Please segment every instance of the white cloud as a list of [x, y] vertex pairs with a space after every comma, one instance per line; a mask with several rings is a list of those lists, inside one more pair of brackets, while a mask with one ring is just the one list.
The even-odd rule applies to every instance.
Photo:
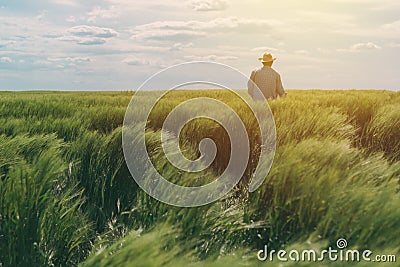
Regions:
[[74, 16], [70, 15], [72, 16], [67, 17], [66, 20], [68, 22], [74, 23], [78, 21], [78, 19]]
[[192, 47], [193, 45], [193, 43], [188, 43], [184, 44], [180, 43], [175, 43], [170, 49], [170, 51], [180, 51], [186, 48]]
[[1, 57], [0, 60], [1, 63], [11, 63], [14, 61], [9, 57]]
[[114, 5], [106, 9], [102, 9], [104, 8], [97, 6], [93, 8], [93, 10], [87, 13], [88, 18], [87, 19], [88, 22], [95, 23], [99, 19], [109, 19], [118, 17], [118, 13]]
[[78, 2], [77, 2], [73, 0], [52, 0], [52, 4], [53, 3], [61, 5], [70, 6], [74, 7], [79, 5]]
[[143, 40], [147, 39], [152, 40], [164, 40], [168, 39], [171, 40], [188, 39], [201, 36], [205, 36], [206, 32], [201, 31], [187, 30], [162, 30], [157, 29], [153, 30], [144, 30], [140, 32], [135, 33], [132, 37], [132, 39], [138, 39]]
[[79, 45], [101, 45], [106, 43], [105, 39], [93, 37], [88, 37], [70, 36], [63, 36], [56, 39], [60, 41], [70, 42], [74, 42]]
[[280, 49], [272, 47], [263, 46], [261, 47], [256, 47], [252, 49], [251, 50], [251, 51], [256, 52], [276, 52], [280, 51]]
[[253, 19], [230, 17], [218, 18], [207, 21], [199, 21], [195, 20], [185, 21], [158, 21], [151, 23], [136, 26], [132, 31], [134, 39], [159, 39], [164, 40], [170, 37], [176, 38], [181, 37], [191, 38], [192, 37], [204, 36], [211, 33], [217, 33], [221, 34], [234, 31], [242, 33], [248, 33], [261, 32], [264, 34], [273, 27], [282, 24], [280, 21], [275, 20]]
[[305, 55], [311, 54], [310, 53], [310, 52], [306, 50], [297, 50], [293, 52], [296, 54]]
[[214, 55], [198, 56], [192, 55], [190, 56], [185, 56], [184, 58], [188, 60], [197, 61], [220, 61], [237, 60], [238, 58], [239, 57], [231, 56], [220, 56]]
[[178, 64], [183, 62], [185, 62], [180, 59], [168, 60], [169, 59], [166, 60], [162, 58], [154, 58], [148, 57], [150, 58], [144, 58], [144, 56], [139, 57], [134, 55], [131, 55], [122, 60], [122, 63], [124, 63], [131, 66], [141, 67], [145, 66], [153, 68], [162, 69], [172, 65]]
[[358, 43], [353, 45], [346, 49], [337, 49], [338, 52], [359, 52], [367, 50], [377, 50], [382, 49], [382, 47], [372, 42], [369, 42], [365, 43]]
[[171, 7], [173, 8], [182, 7], [182, 0], [171, 0], [167, 1], [163, 0], [154, 0], [150, 1], [146, 0], [134, 0], [136, 1], [128, 0], [103, 0], [103, 2], [114, 5], [114, 6], [118, 6], [118, 8], [128, 9], [143, 8], [151, 8], [158, 7], [162, 8]]
[[28, 65], [33, 64], [30, 66], [36, 69], [38, 68], [44, 70], [50, 70], [55, 68], [62, 69], [69, 68], [73, 68], [77, 69], [77, 68], [82, 66], [83, 63], [89, 63], [93, 61], [90, 58], [86, 57], [82, 57], [76, 56], [78, 57], [55, 57], [39, 58], [35, 57], [31, 59], [27, 64], [23, 61], [19, 63], [25, 63], [23, 64]]
[[369, 43], [362, 43], [354, 44], [351, 48], [351, 49], [356, 50], [368, 50], [381, 49], [381, 47], [371, 42], [367, 42]]
[[40, 21], [44, 20], [44, 19], [46, 16], [48, 12], [45, 10], [43, 10], [37, 17], [36, 15], [36, 19]]
[[228, 28], [237, 28], [244, 25], [257, 26], [271, 26], [280, 25], [282, 22], [275, 20], [252, 19], [233, 17], [228, 17], [224, 18], [217, 18], [212, 20], [206, 21], [198, 21], [194, 20], [186, 21], [158, 21], [151, 23], [138, 26], [133, 30], [141, 30], [164, 29], [170, 29], [193, 30], [221, 29]]
[[101, 45], [106, 43], [106, 41], [104, 39], [96, 38], [89, 39], [91, 38], [87, 39], [82, 39], [77, 42], [77, 44], [82, 45]]
[[52, 66], [53, 64], [47, 60], [39, 59], [40, 60], [35, 60], [34, 59], [33, 64], [37, 66], [43, 67], [47, 66], [48, 67]]
[[12, 41], [8, 40], [6, 41], [0, 40], [0, 48], [6, 48], [11, 46], [15, 44], [16, 42], [17, 41]]
[[67, 32], [68, 33], [74, 36], [84, 36], [93, 37], [106, 38], [110, 38], [118, 36], [118, 32], [113, 29], [109, 28], [103, 28], [94, 26], [80, 25], [68, 29]]
[[88, 57], [49, 57], [48, 59], [49, 61], [60, 62], [71, 62], [76, 63], [91, 62], [92, 60]]
[[106, 43], [106, 39], [112, 38], [118, 36], [118, 32], [113, 29], [109, 28], [103, 28], [94, 26], [80, 25], [65, 30], [66, 34], [56, 39], [61, 40], [59, 41], [74, 42], [80, 45], [101, 45]]
[[223, 10], [227, 8], [227, 2], [224, 0], [194, 0], [190, 1], [190, 7], [195, 10], [198, 11], [210, 11]]
[[149, 61], [141, 58], [139, 58], [135, 56], [130, 56], [126, 58], [121, 62], [128, 64], [129, 65], [138, 66], [145, 65], [149, 65], [150, 63]]

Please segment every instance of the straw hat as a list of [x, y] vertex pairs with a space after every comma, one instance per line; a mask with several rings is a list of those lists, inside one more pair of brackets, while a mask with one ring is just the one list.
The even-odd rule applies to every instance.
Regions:
[[276, 58], [272, 58], [274, 57], [269, 53], [264, 53], [263, 57], [261, 57], [258, 59], [262, 62], [272, 62], [276, 60]]

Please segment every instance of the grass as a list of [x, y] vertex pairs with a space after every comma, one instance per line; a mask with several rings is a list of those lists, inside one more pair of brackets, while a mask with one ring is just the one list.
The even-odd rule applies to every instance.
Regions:
[[[367, 248], [381, 254], [400, 254], [400, 203], [399, 198], [400, 182], [400, 93], [385, 91], [291, 91], [288, 97], [269, 103], [277, 126], [277, 150], [273, 166], [263, 185], [254, 193], [246, 193], [246, 182], [256, 163], [251, 160], [241, 183], [220, 201], [198, 208], [177, 208], [160, 203], [147, 195], [134, 182], [125, 164], [121, 144], [122, 125], [125, 110], [132, 96], [132, 92], [0, 92], [0, 264], [7, 266], [164, 266], [260, 266], [255, 253], [266, 245], [274, 249], [334, 246], [338, 238], [345, 237], [351, 248]], [[250, 139], [252, 157], [258, 156], [259, 131], [253, 118], [241, 101], [226, 91], [177, 91], [167, 94], [151, 112], [146, 140], [153, 162], [168, 180], [187, 185], [194, 185], [215, 179], [229, 160], [230, 141], [223, 129], [217, 124], [204, 120], [198, 120], [188, 124], [182, 131], [182, 146], [190, 158], [198, 156], [198, 143], [202, 138], [211, 137], [219, 147], [217, 157], [211, 168], [203, 173], [204, 180], [194, 180], [192, 175], [176, 172], [160, 150], [160, 132], [163, 121], [173, 107], [185, 100], [198, 96], [208, 96], [219, 99], [231, 106], [245, 123]], [[322, 262], [320, 266], [343, 266], [339, 263]], [[136, 155], [135, 162], [142, 164], [145, 155]], [[288, 263], [284, 266], [297, 266], [301, 263]], [[270, 266], [282, 266], [277, 261]], [[385, 266], [400, 266], [393, 262]], [[186, 112], [196, 112], [195, 108]]]

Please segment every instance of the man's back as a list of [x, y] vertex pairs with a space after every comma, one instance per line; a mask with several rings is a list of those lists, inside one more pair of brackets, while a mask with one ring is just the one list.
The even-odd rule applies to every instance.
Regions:
[[263, 66], [263, 67], [252, 72], [249, 83], [249, 90], [254, 100], [261, 100], [262, 96], [258, 94], [254, 87], [254, 89], [250, 90], [251, 86], [251, 81], [260, 89], [266, 99], [270, 98], [274, 99], [278, 97], [278, 96], [282, 96], [286, 94], [283, 88], [280, 76], [276, 71], [269, 66]]

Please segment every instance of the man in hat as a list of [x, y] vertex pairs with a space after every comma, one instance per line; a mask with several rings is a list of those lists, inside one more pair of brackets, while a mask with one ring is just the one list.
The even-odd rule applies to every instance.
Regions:
[[[265, 53], [262, 58], [259, 59], [263, 65], [263, 67], [252, 72], [248, 84], [248, 92], [255, 101], [263, 99], [262, 95], [263, 95], [265, 99], [274, 99], [287, 95], [282, 85], [281, 79], [279, 73], [272, 69], [272, 65], [276, 58], [273, 58], [271, 54]], [[255, 88], [258, 86], [259, 90]], [[260, 94], [259, 89], [262, 94]]]

